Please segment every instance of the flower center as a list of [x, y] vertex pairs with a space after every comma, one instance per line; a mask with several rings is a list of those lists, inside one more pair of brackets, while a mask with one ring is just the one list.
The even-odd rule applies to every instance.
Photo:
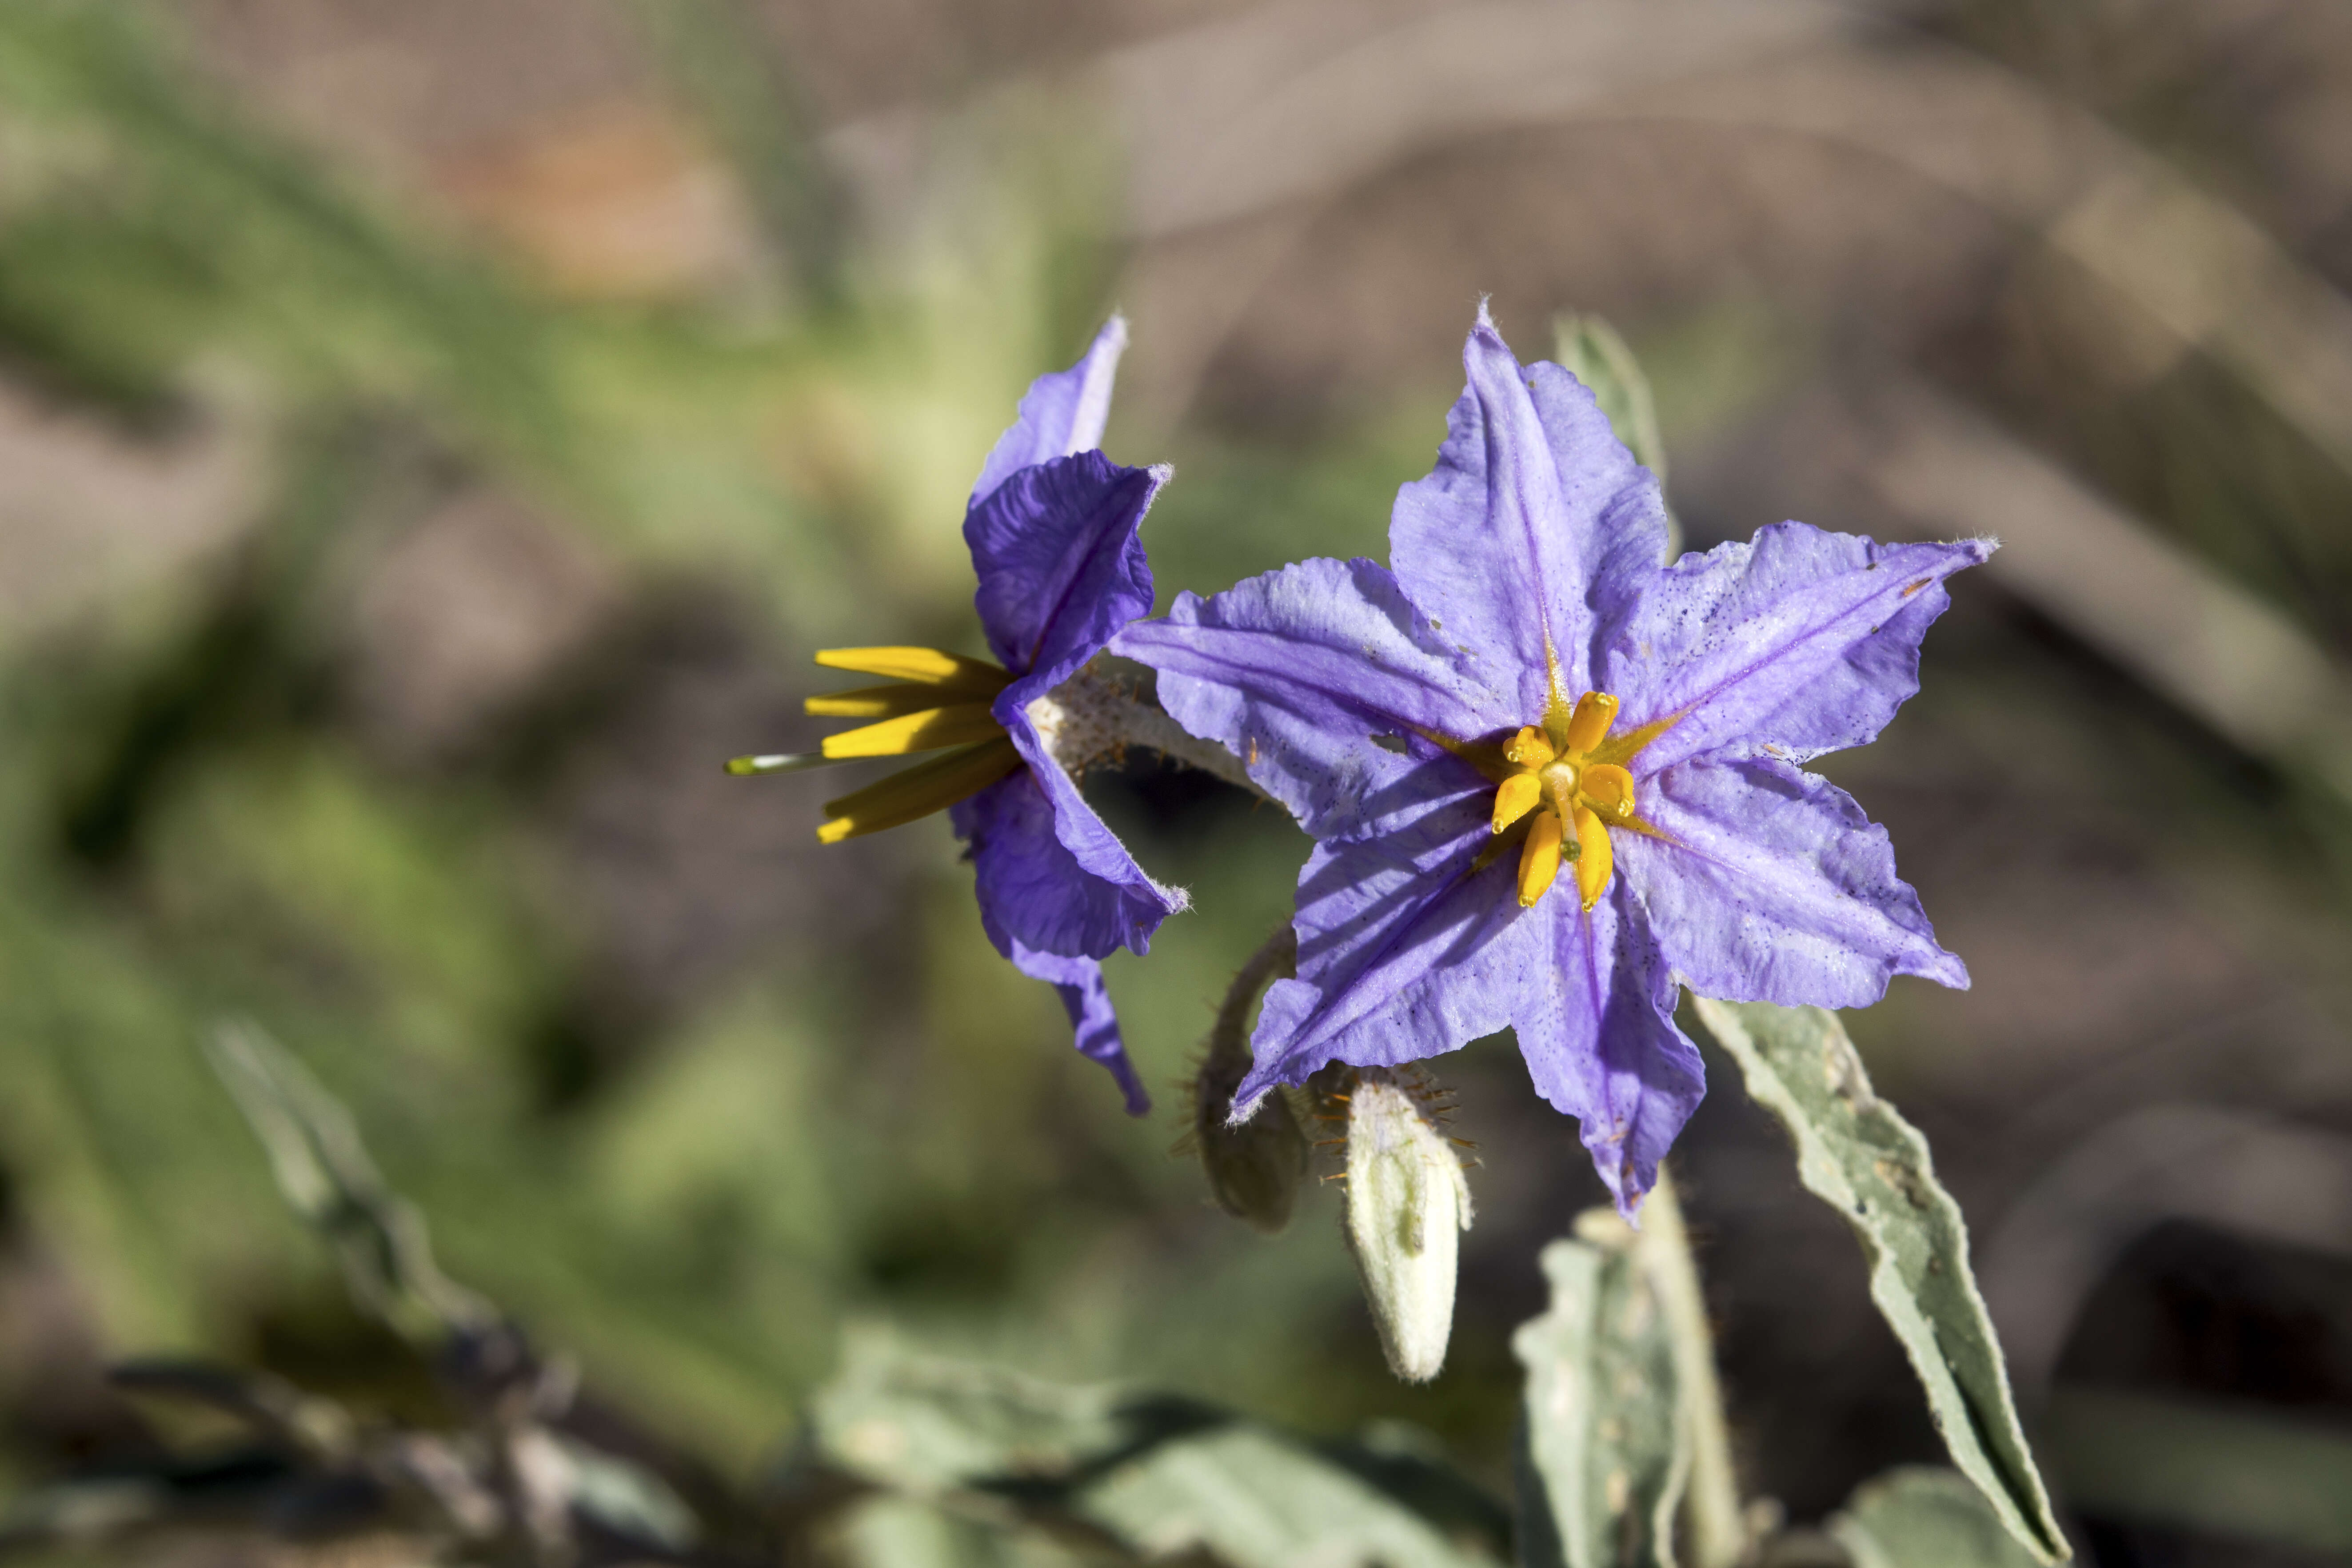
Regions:
[[819, 665], [891, 678], [899, 682], [809, 698], [804, 706], [809, 715], [878, 721], [824, 739], [822, 756], [831, 761], [934, 752], [942, 753], [827, 804], [818, 837], [826, 844], [898, 826], [946, 808], [991, 785], [1021, 765], [1021, 756], [990, 710], [994, 699], [1013, 679], [1007, 671], [992, 664], [929, 648], [890, 647], [824, 650], [815, 655]]
[[1620, 706], [1615, 697], [1593, 690], [1581, 696], [1571, 708], [1555, 699], [1541, 726], [1524, 726], [1502, 747], [1505, 759], [1513, 770], [1498, 783], [1492, 819], [1492, 833], [1500, 835], [1531, 816], [1518, 860], [1517, 896], [1522, 908], [1532, 908], [1551, 887], [1564, 860], [1574, 864], [1582, 907], [1590, 910], [1606, 889], [1613, 866], [1608, 829], [1633, 819], [1634, 788], [1631, 774], [1618, 761], [1596, 759]]

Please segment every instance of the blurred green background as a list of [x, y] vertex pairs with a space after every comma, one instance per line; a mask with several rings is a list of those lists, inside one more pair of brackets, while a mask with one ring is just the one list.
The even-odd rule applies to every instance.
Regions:
[[[2002, 535], [1928, 643], [1925, 691], [1875, 747], [1827, 765], [1883, 821], [1973, 991], [1906, 982], [1851, 1026], [1975, 1222], [1979, 1268], [2053, 1471], [2102, 1563], [2333, 1560], [2187, 1488], [2132, 1490], [2147, 1407], [2321, 1432], [2352, 1426], [2352, 21], [2317, 0], [1507, 5], [1171, 0], [195, 0], [168, 7], [5, 0], [0, 33], [0, 1396], [16, 1482], [137, 1435], [98, 1369], [129, 1351], [201, 1351], [400, 1409], [422, 1374], [346, 1303], [330, 1262], [283, 1210], [198, 1044], [222, 1016], [254, 1018], [317, 1070], [431, 1223], [446, 1267], [581, 1357], [597, 1393], [734, 1476], [772, 1456], [856, 1322], [1060, 1379], [1119, 1378], [1224, 1401], [1318, 1434], [1409, 1419], [1499, 1483], [1517, 1394], [1507, 1331], [1541, 1304], [1534, 1250], [1600, 1195], [1570, 1129], [1533, 1100], [1507, 1041], [1439, 1063], [1484, 1157], [1450, 1369], [1422, 1390], [1386, 1375], [1325, 1194], [1275, 1243], [1225, 1221], [1171, 1145], [1189, 1114], [1180, 1083], [1227, 975], [1284, 915], [1305, 844], [1284, 820], [1202, 778], [1139, 763], [1088, 787], [1150, 868], [1197, 902], [1109, 977], [1157, 1110], [1130, 1121], [1037, 987], [987, 947], [943, 821], [820, 850], [813, 827], [837, 779], [729, 780], [727, 755], [809, 744], [810, 650], [847, 641], [975, 647], [961, 502], [1027, 380], [1069, 361], [1115, 305], [1134, 329], [1108, 449], [1178, 469], [1145, 529], [1163, 600], [1317, 553], [1381, 555], [1394, 487], [1428, 468], [1481, 293], [1524, 358], [1547, 354], [1555, 312], [1599, 311], [1624, 330], [1656, 385], [1676, 512], [1698, 548], [1789, 516], [1884, 536]], [[1871, 1472], [1937, 1448], [1847, 1237], [1796, 1188], [1785, 1150], [1721, 1072], [1682, 1156], [1750, 1485], [1811, 1518]]]

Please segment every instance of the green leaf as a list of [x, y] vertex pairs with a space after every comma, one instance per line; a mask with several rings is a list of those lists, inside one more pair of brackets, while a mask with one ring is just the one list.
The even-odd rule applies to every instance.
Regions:
[[1516, 1331], [1512, 1348], [1527, 1369], [1520, 1506], [1520, 1560], [1530, 1568], [1632, 1568], [1638, 1563], [1674, 1568], [1673, 1523], [1690, 1466], [1669, 1324], [1631, 1227], [1604, 1209], [1580, 1217], [1577, 1239], [1556, 1240], [1540, 1257], [1551, 1287], [1550, 1309]]
[[1087, 1487], [1076, 1500], [1077, 1513], [1110, 1531], [1148, 1558], [1179, 1557], [1198, 1549], [1235, 1568], [1289, 1568], [1303, 1563], [1391, 1568], [1458, 1568], [1492, 1560], [1450, 1542], [1421, 1518], [1304, 1446], [1264, 1428], [1233, 1423], [1153, 1448]]
[[558, 1431], [548, 1436], [568, 1468], [569, 1500], [573, 1507], [610, 1530], [680, 1552], [687, 1552], [699, 1542], [700, 1528], [695, 1514], [667, 1482], [653, 1471], [633, 1460], [614, 1455]]
[[845, 1374], [814, 1402], [816, 1448], [827, 1460], [868, 1484], [929, 1500], [966, 1519], [999, 1518], [1003, 1529], [1052, 1527], [1110, 1537], [1136, 1554], [1155, 1559], [1199, 1550], [1234, 1568], [1286, 1568], [1304, 1562], [1323, 1568], [1492, 1568], [1493, 1557], [1462, 1543], [1366, 1475], [1288, 1436], [1189, 1401], [1127, 1397], [1111, 1389], [1059, 1387], [1012, 1373], [906, 1353], [878, 1335], [853, 1339]]
[[850, 1510], [834, 1537], [826, 1561], [838, 1561], [853, 1568], [1074, 1568], [1101, 1562], [1099, 1555], [1082, 1555], [1063, 1549], [1036, 1532], [993, 1528], [989, 1522], [955, 1517], [929, 1503], [911, 1498], [884, 1494], [861, 1500]]
[[[1634, 355], [1616, 331], [1600, 317], [1569, 313], [1555, 320], [1555, 353], [1559, 363], [1592, 391], [1615, 436], [1656, 479], [1663, 493], [1668, 469], [1652, 389]], [[1666, 511], [1667, 539], [1664, 558], [1670, 562], [1681, 552], [1682, 531], [1669, 505]]]
[[1599, 317], [1565, 314], [1554, 322], [1558, 362], [1591, 390], [1618, 437], [1663, 485], [1666, 471], [1663, 445], [1651, 387], [1630, 349], [1613, 328]]
[[1121, 1417], [1114, 1390], [1052, 1384], [1009, 1371], [925, 1356], [902, 1350], [885, 1333], [854, 1333], [845, 1342], [844, 1372], [817, 1395], [812, 1412], [820, 1447], [843, 1468], [877, 1485], [928, 1495], [1012, 1479], [1066, 1477], [1090, 1458], [1116, 1450], [1128, 1440], [1131, 1425]]
[[1906, 1467], [1887, 1473], [1858, 1488], [1844, 1510], [1829, 1521], [1829, 1533], [1847, 1551], [1855, 1568], [1913, 1568], [1916, 1564], [1941, 1568], [2031, 1568], [2037, 1559], [2016, 1543], [1983, 1494], [1961, 1474], [1940, 1467]]
[[1843, 1216], [1863, 1242], [1873, 1300], [1896, 1334], [1927, 1394], [1931, 1414], [1956, 1464], [1983, 1494], [2012, 1535], [2043, 1562], [2062, 1561], [2071, 1553], [2019, 1425], [1998, 1341], [1969, 1269], [1966, 1228], [1958, 1205], [1936, 1181], [1926, 1141], [1874, 1091], [1838, 1016], [1825, 1010], [1695, 999], [1701, 1019], [1739, 1066], [1749, 1093], [1785, 1126], [1796, 1143], [1801, 1181]]
[[293, 1057], [250, 1023], [234, 1020], [221, 1025], [206, 1047], [207, 1058], [264, 1148], [282, 1194], [291, 1208], [334, 1246], [350, 1288], [360, 1304], [405, 1337], [430, 1344], [453, 1327], [487, 1323], [496, 1316], [487, 1303], [448, 1279], [436, 1267], [421, 1215], [383, 1184], [349, 1112]]

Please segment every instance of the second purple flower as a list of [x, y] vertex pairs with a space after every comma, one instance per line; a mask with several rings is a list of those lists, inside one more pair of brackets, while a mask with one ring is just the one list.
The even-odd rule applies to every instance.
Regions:
[[1185, 898], [1150, 878], [1083, 798], [1070, 768], [1085, 763], [1085, 716], [1066, 711], [1054, 694], [1103, 648], [1115, 630], [1151, 610], [1153, 585], [1138, 531], [1169, 470], [1114, 465], [1098, 448], [1127, 329], [1114, 317], [1074, 367], [1037, 378], [987, 460], [971, 493], [963, 529], [979, 582], [974, 605], [995, 663], [924, 647], [878, 647], [820, 651], [819, 664], [895, 681], [808, 700], [811, 715], [869, 720], [863, 727], [828, 737], [820, 756], [741, 759], [742, 772], [781, 771], [808, 763], [930, 752], [929, 759], [828, 804], [819, 837], [828, 844], [908, 823], [943, 809], [970, 849], [982, 926], [993, 944], [1024, 973], [1054, 984], [1069, 1014], [1078, 1049], [1113, 1072], [1134, 1114], [1150, 1101], [1128, 1058], [1097, 961], [1122, 946], [1142, 954], [1154, 930]]

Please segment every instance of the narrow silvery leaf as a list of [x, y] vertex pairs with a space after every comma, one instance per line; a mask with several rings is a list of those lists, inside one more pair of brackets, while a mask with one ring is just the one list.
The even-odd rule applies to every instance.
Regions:
[[2015, 1542], [1982, 1494], [1958, 1472], [1937, 1467], [1906, 1467], [1880, 1476], [1857, 1489], [1843, 1510], [1829, 1522], [1829, 1533], [1846, 1550], [1855, 1568], [1908, 1568], [1914, 1564], [1935, 1564], [1938, 1568], [2032, 1568], [2036, 1559]]
[[1555, 321], [1556, 354], [1559, 363], [1591, 390], [1619, 439], [1663, 485], [1666, 471], [1662, 440], [1650, 384], [1628, 346], [1611, 325], [1600, 317], [1566, 314]]
[[852, 1568], [993, 1568], [1024, 1560], [1006, 1532], [1000, 1536], [971, 1521], [951, 1517], [923, 1499], [883, 1493], [864, 1499], [844, 1513], [827, 1542], [833, 1556]]
[[1634, 1232], [1610, 1211], [1594, 1209], [1579, 1219], [1577, 1238], [1552, 1242], [1540, 1258], [1552, 1291], [1549, 1311], [1517, 1329], [1512, 1348], [1527, 1370], [1520, 1505], [1520, 1562], [1528, 1568], [1675, 1568], [1673, 1524], [1688, 1475], [1689, 1449], [1669, 1322]]
[[1450, 1142], [1429, 1121], [1413, 1095], [1381, 1068], [1363, 1069], [1349, 1099], [1347, 1142], [1347, 1233], [1389, 1364], [1397, 1376], [1410, 1382], [1428, 1381], [1442, 1368], [1450, 1334], [1456, 1282], [1459, 1233], [1470, 1227], [1472, 1210], [1466, 1178]]
[[[1555, 321], [1556, 353], [1559, 363], [1592, 391], [1615, 436], [1654, 477], [1663, 491], [1668, 470], [1651, 385], [1627, 344], [1609, 323], [1597, 316], [1564, 314]], [[1681, 528], [1669, 505], [1664, 560], [1670, 562], [1681, 553]]]
[[2020, 1427], [1999, 1343], [1969, 1268], [1966, 1228], [1958, 1205], [1936, 1181], [1926, 1140], [1872, 1090], [1862, 1063], [1836, 1015], [1818, 1008], [1697, 1000], [1700, 1019], [1738, 1063], [1750, 1094], [1786, 1126], [1796, 1144], [1801, 1181], [1843, 1216], [1863, 1243], [1874, 1301], [1896, 1334], [1927, 1394], [1931, 1415], [1957, 1466], [1983, 1493], [2011, 1533], [2045, 1563], [2071, 1554]]
[[1114, 1468], [1074, 1499], [1074, 1512], [1109, 1531], [1149, 1561], [1212, 1561], [1242, 1568], [1297, 1568], [1302, 1564], [1358, 1568], [1491, 1568], [1492, 1558], [1449, 1540], [1428, 1521], [1389, 1499], [1364, 1479], [1285, 1436], [1242, 1423], [1231, 1423], [1153, 1448]]
[[555, 1433], [549, 1436], [563, 1461], [567, 1506], [614, 1532], [684, 1553], [700, 1540], [700, 1524], [692, 1510], [663, 1477], [636, 1461], [606, 1452], [569, 1435]]
[[405, 1336], [433, 1342], [450, 1329], [487, 1324], [496, 1318], [488, 1305], [443, 1275], [435, 1262], [421, 1216], [382, 1182], [349, 1112], [290, 1054], [249, 1022], [235, 1019], [221, 1024], [206, 1047], [207, 1058], [265, 1150], [283, 1197], [296, 1213], [334, 1244], [352, 1293], [363, 1308]]
[[[1384, 1485], [1360, 1448], [1349, 1459], [1194, 1401], [1134, 1395], [1112, 1388], [1057, 1386], [1007, 1371], [913, 1353], [874, 1333], [852, 1336], [844, 1372], [812, 1402], [812, 1448], [822, 1463], [906, 1504], [861, 1526], [852, 1561], [877, 1563], [1023, 1561], [1031, 1525], [1101, 1531], [1140, 1561], [1210, 1559], [1239, 1568], [1493, 1568], [1495, 1562], [1454, 1519], [1423, 1510], [1403, 1489]], [[1443, 1494], [1475, 1494], [1467, 1482], [1430, 1465], [1420, 1473]], [[1001, 1546], [1012, 1557], [956, 1555], [975, 1542]], [[902, 1536], [908, 1543], [904, 1559], [889, 1554]]]
[[820, 1447], [834, 1465], [870, 1483], [917, 1495], [936, 1495], [997, 1477], [1071, 1470], [1132, 1440], [1132, 1431], [1118, 1415], [1118, 1396], [1107, 1387], [1055, 1385], [1004, 1369], [954, 1362], [907, 1352], [884, 1332], [862, 1331], [845, 1337], [843, 1371], [812, 1401], [811, 1417]]

